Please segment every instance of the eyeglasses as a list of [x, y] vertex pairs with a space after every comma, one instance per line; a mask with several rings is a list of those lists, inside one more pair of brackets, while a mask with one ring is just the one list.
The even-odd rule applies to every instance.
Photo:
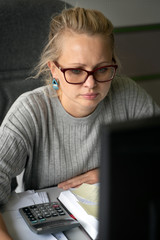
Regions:
[[54, 62], [55, 64], [62, 73], [63, 71], [64, 77], [66, 82], [70, 84], [81, 84], [85, 82], [90, 75], [92, 75], [93, 76], [95, 81], [100, 82], [100, 83], [107, 82], [111, 81], [114, 77], [117, 69], [118, 67], [118, 65], [108, 65], [94, 69], [93, 71], [89, 71], [79, 68], [61, 68], [57, 62]]

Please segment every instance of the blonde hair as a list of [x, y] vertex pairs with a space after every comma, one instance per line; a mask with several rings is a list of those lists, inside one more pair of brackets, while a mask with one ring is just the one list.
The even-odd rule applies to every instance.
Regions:
[[47, 63], [50, 61], [57, 61], [60, 56], [61, 52], [62, 40], [65, 32], [69, 31], [80, 34], [86, 34], [90, 35], [101, 34], [105, 36], [110, 38], [111, 46], [113, 53], [113, 60], [116, 64], [117, 58], [115, 53], [113, 27], [112, 23], [100, 12], [96, 10], [86, 9], [78, 7], [74, 8], [65, 9], [58, 15], [52, 18], [50, 25], [50, 30], [49, 35], [48, 42], [42, 53], [40, 61], [36, 69], [37, 71], [36, 78], [43, 74], [46, 84], [51, 83], [52, 77], [49, 69]]

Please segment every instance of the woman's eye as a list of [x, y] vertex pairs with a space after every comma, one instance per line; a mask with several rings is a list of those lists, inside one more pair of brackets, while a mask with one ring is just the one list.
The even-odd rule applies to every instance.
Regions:
[[81, 73], [83, 71], [78, 69], [77, 69], [73, 69], [71, 70], [72, 74], [76, 74], [77, 75]]
[[98, 69], [97, 72], [100, 73], [104, 73], [108, 71], [108, 68], [106, 67], [104, 68]]

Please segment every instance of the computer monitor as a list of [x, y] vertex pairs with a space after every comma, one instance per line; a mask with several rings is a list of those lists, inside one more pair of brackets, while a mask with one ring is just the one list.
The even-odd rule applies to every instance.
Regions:
[[103, 240], [156, 240], [160, 239], [160, 116], [152, 118], [149, 118], [141, 120], [135, 120], [102, 126], [101, 131], [101, 152], [100, 175], [100, 181], [99, 222], [99, 235], [98, 239]]

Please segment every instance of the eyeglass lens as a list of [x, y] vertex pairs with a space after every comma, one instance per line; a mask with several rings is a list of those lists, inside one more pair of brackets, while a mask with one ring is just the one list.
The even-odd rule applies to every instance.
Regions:
[[[85, 81], [88, 76], [88, 74], [85, 70], [79, 69], [69, 69], [65, 71], [65, 75], [66, 79], [69, 83], [81, 83]], [[103, 67], [98, 69], [92, 74], [95, 80], [100, 81], [98, 82], [103, 82], [111, 80], [114, 76], [115, 72], [115, 68], [113, 67]]]

